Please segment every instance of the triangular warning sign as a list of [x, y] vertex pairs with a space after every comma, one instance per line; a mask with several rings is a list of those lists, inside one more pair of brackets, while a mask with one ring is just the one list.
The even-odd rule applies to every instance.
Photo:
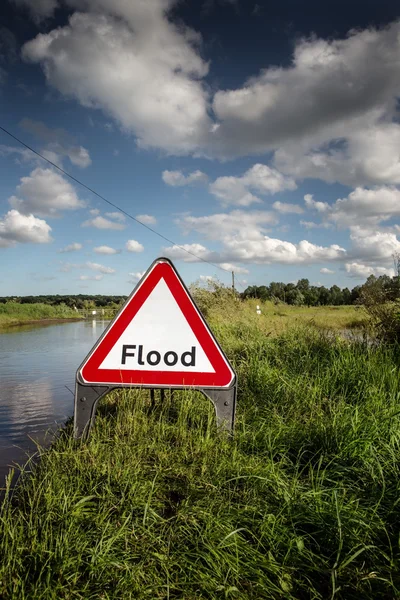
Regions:
[[234, 383], [235, 375], [228, 361], [208, 327], [171, 262], [167, 259], [162, 258], [155, 261], [141, 280], [121, 310], [79, 368], [78, 375], [83, 384], [109, 384], [119, 386], [228, 388]]

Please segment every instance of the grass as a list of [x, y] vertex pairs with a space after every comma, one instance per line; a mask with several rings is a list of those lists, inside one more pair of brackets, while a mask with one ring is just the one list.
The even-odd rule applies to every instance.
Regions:
[[[262, 329], [266, 334], [275, 335], [279, 334], [290, 328], [301, 326], [312, 326], [324, 330], [328, 329], [334, 331], [346, 329], [364, 328], [368, 319], [363, 306], [323, 306], [319, 307], [291, 306], [284, 304], [274, 305], [271, 301], [262, 302], [258, 300], [248, 300], [240, 305], [240, 315], [238, 315], [238, 308], [232, 303], [219, 303], [213, 306], [209, 312], [210, 320], [220, 322], [225, 320], [228, 313], [231, 319]], [[256, 305], [260, 306], [261, 315], [256, 314]]]
[[20, 304], [16, 302], [8, 302], [6, 303], [0, 303], [0, 328], [15, 325], [37, 321], [68, 319], [77, 318], [76, 312], [72, 309], [64, 305], [53, 306], [42, 303], [28, 304]]
[[176, 392], [151, 409], [148, 392], [140, 390], [110, 394], [99, 406], [97, 421], [87, 444], [74, 442], [69, 424], [49, 450], [40, 450], [41, 459], [31, 474], [27, 468], [15, 492], [0, 508], [0, 597], [7, 599], [218, 599], [394, 599], [400, 596], [400, 460], [400, 412], [399, 347], [372, 346], [361, 341], [351, 343], [313, 328], [292, 328], [278, 335], [266, 335], [266, 329], [241, 306], [225, 306], [224, 315], [215, 309], [210, 317], [212, 326], [238, 372], [239, 384], [237, 425], [233, 440], [216, 430], [211, 404], [194, 392]]

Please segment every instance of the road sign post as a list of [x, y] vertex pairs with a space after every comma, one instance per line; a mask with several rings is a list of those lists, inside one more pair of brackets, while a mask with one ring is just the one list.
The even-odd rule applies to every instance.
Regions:
[[213, 402], [218, 425], [233, 432], [235, 413], [237, 382], [235, 373], [173, 265], [167, 258], [158, 258], [150, 267], [139, 282], [126, 302], [77, 370], [75, 392], [74, 423], [74, 437], [79, 438], [88, 435], [94, 422], [97, 403], [107, 393], [117, 388], [178, 389], [194, 389], [204, 394]]

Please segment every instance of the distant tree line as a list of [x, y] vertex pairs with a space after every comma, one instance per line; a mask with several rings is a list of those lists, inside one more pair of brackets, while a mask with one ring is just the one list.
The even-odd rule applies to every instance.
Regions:
[[101, 295], [80, 295], [50, 295], [28, 296], [16, 296], [0, 297], [0, 303], [5, 303], [9, 301], [13, 301], [22, 304], [44, 303], [45, 304], [54, 306], [65, 305], [71, 308], [84, 309], [99, 307], [115, 308], [121, 305], [126, 300], [127, 296]]
[[309, 279], [300, 279], [296, 284], [292, 283], [272, 282], [268, 285], [250, 286], [241, 294], [242, 298], [256, 298], [262, 300], [270, 300], [277, 303], [282, 302], [291, 305], [321, 306], [334, 305], [364, 304], [366, 297], [370, 297], [372, 291], [375, 298], [380, 298], [381, 302], [394, 301], [400, 298], [400, 276], [391, 277], [387, 275], [377, 277], [371, 274], [364, 284], [355, 286], [351, 291], [348, 287], [342, 289], [336, 285], [330, 287], [310, 285]]

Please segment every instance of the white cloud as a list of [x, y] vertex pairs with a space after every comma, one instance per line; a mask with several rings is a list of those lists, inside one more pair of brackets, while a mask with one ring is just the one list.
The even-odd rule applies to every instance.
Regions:
[[359, 187], [350, 193], [348, 197], [337, 200], [333, 206], [330, 218], [339, 225], [344, 226], [365, 224], [364, 225], [375, 226], [382, 221], [390, 219], [391, 217], [400, 215], [400, 190], [393, 187], [382, 187], [374, 189], [367, 189]]
[[335, 274], [335, 271], [325, 267], [323, 268], [321, 268], [320, 271], [321, 274]]
[[156, 218], [154, 216], [145, 214], [141, 214], [143, 215], [136, 215], [136, 217], [135, 218], [142, 223], [146, 224], [147, 225], [155, 225], [157, 222]]
[[355, 258], [361, 258], [365, 262], [386, 262], [391, 261], [394, 253], [400, 252], [400, 242], [397, 238], [396, 234], [390, 231], [384, 230], [379, 230], [364, 228], [360, 226], [352, 226], [350, 229], [350, 237], [352, 244], [351, 256]]
[[0, 156], [7, 156], [15, 154], [19, 157], [16, 161], [18, 163], [25, 163], [37, 160], [38, 163], [42, 159], [39, 159], [29, 150], [25, 148], [21, 148], [12, 146], [2, 145], [1, 143], [0, 148]]
[[199, 217], [194, 217], [190, 215], [186, 215], [178, 219], [177, 223], [182, 229], [184, 233], [188, 233], [193, 230], [201, 234], [210, 239], [220, 240], [232, 236], [247, 239], [258, 239], [262, 232], [266, 230], [264, 225], [275, 225], [277, 222], [277, 217], [275, 213], [268, 211], [251, 211], [235, 210], [228, 213], [221, 213]]
[[81, 250], [82, 248], [82, 244], [80, 243], [75, 243], [77, 242], [70, 244], [63, 248], [58, 251], [60, 253], [67, 253]]
[[107, 212], [106, 211], [105, 216], [110, 218], [111, 219], [121, 222], [125, 222], [126, 218], [124, 214], [120, 212], [116, 211], [114, 212]]
[[13, 196], [9, 198], [10, 205], [24, 214], [35, 213], [41, 216], [59, 216], [60, 211], [78, 209], [86, 206], [78, 197], [72, 185], [67, 181], [58, 173], [51, 169], [37, 168], [31, 172], [29, 176], [21, 178], [21, 182], [17, 187], [17, 192], [18, 196]]
[[145, 272], [132, 272], [134, 273], [129, 273], [130, 278], [128, 282], [129, 283], [133, 283], [135, 284], [143, 277], [144, 273]]
[[121, 230], [125, 229], [126, 225], [113, 221], [102, 216], [95, 216], [95, 218], [84, 221], [81, 226], [84, 227], [92, 227], [103, 230], [107, 229], [112, 230]]
[[294, 190], [296, 185], [293, 179], [285, 177], [278, 171], [263, 164], [257, 163], [252, 167], [241, 177], [228, 176], [220, 177], [210, 184], [209, 189], [212, 194], [224, 205], [248, 206], [253, 203], [260, 203], [261, 199], [252, 193], [253, 191], [260, 194], [273, 194], [287, 189]]
[[346, 263], [345, 266], [346, 271], [350, 277], [364, 279], [368, 278], [371, 275], [379, 276], [382, 275], [387, 275], [393, 278], [394, 274], [394, 269], [390, 269], [383, 267], [375, 267], [355, 262], [351, 263]]
[[197, 243], [190, 244], [174, 245], [170, 247], [165, 247], [162, 249], [163, 255], [174, 260], [182, 260], [186, 262], [200, 262], [204, 260], [212, 262], [215, 257], [218, 258], [217, 254], [210, 251], [202, 245]]
[[325, 213], [329, 211], [330, 207], [328, 203], [319, 201], [315, 201], [312, 194], [306, 194], [304, 197], [306, 207], [311, 210], [314, 210], [320, 213]]
[[381, 122], [371, 125], [366, 125], [359, 130], [349, 131], [342, 140], [340, 145], [326, 143], [310, 149], [299, 144], [288, 145], [278, 150], [274, 156], [274, 163], [281, 171], [298, 179], [311, 178], [321, 179], [329, 183], [336, 182], [351, 186], [393, 184], [400, 184], [400, 124], [392, 122]]
[[223, 254], [242, 262], [261, 264], [277, 263], [284, 264], [308, 264], [317, 263], [323, 261], [335, 261], [342, 260], [346, 255], [346, 250], [335, 243], [327, 247], [322, 246], [318, 246], [305, 240], [300, 241], [298, 244], [273, 238], [264, 235], [260, 240], [240, 240], [233, 238], [225, 241]]
[[92, 209], [88, 212], [93, 216], [96, 216], [100, 214], [100, 210], [98, 209]]
[[45, 19], [53, 16], [55, 10], [58, 6], [58, 0], [12, 0], [17, 7], [26, 7], [29, 11], [33, 19], [37, 23], [39, 23]]
[[132, 252], [139, 253], [143, 251], [144, 249], [143, 245], [138, 242], [139, 241], [133, 240], [128, 240], [125, 246], [127, 251]]
[[233, 154], [245, 154], [251, 152], [262, 152], [290, 143], [321, 144], [325, 141], [342, 138], [369, 128], [385, 116], [390, 118], [396, 109], [395, 99], [399, 92], [400, 84], [397, 76], [400, 60], [400, 22], [395, 22], [388, 27], [380, 29], [351, 30], [347, 38], [326, 41], [315, 37], [299, 40], [295, 46], [292, 64], [286, 68], [272, 66], [262, 70], [258, 76], [250, 78], [241, 88], [217, 92], [214, 97], [213, 109], [220, 125], [213, 134], [213, 143], [223, 152]]
[[88, 262], [86, 262], [84, 266], [92, 270], [101, 272], [103, 274], [111, 274], [115, 273], [115, 269], [113, 269], [110, 267], [105, 266], [98, 263]]
[[103, 246], [96, 247], [93, 249], [95, 253], [100, 254], [108, 255], [112, 255], [121, 253], [121, 250], [118, 250], [113, 248], [106, 245], [101, 245]]
[[90, 157], [89, 152], [85, 147], [79, 146], [80, 147], [68, 149], [68, 156], [73, 164], [82, 168], [89, 166], [92, 162]]
[[17, 243], [34, 243], [36, 244], [49, 243], [53, 241], [50, 234], [51, 228], [46, 221], [33, 216], [22, 214], [15, 209], [7, 212], [5, 216], [0, 221], [0, 247], [6, 247], [13, 246]]
[[246, 207], [254, 203], [262, 203], [261, 199], [256, 196], [249, 191], [239, 177], [230, 177], [226, 176], [224, 177], [220, 177], [212, 183], [210, 184], [209, 189], [212, 194], [220, 201], [223, 206], [233, 205]]
[[247, 274], [249, 273], [248, 269], [241, 267], [239, 267], [231, 263], [221, 263], [220, 266], [224, 269], [229, 271], [233, 271], [238, 274]]
[[[173, 259], [188, 262], [197, 262], [203, 259], [215, 263], [224, 263], [228, 260], [235, 260], [243, 263], [266, 264], [276, 263], [281, 264], [309, 264], [321, 262], [343, 260], [346, 256], [346, 250], [335, 244], [328, 247], [317, 246], [305, 240], [301, 241], [297, 244], [261, 235], [258, 240], [239, 239], [235, 237], [225, 238], [222, 252], [211, 251], [198, 243], [162, 248], [165, 255]], [[185, 250], [192, 252], [189, 255]]]
[[80, 275], [78, 279], [82, 281], [99, 281], [103, 279], [104, 275], [96, 275], [92, 276], [88, 275]]
[[290, 203], [286, 203], [277, 201], [273, 203], [272, 207], [279, 212], [286, 214], [301, 214], [305, 211], [299, 205]]
[[164, 182], [168, 185], [175, 187], [187, 186], [188, 185], [200, 183], [207, 183], [208, 177], [206, 174], [199, 170], [193, 172], [186, 176], [180, 171], [172, 171], [166, 170], [162, 172], [162, 178]]
[[207, 282], [205, 283], [216, 281], [216, 280], [213, 276], [207, 275], [200, 275], [199, 279], [203, 282]]
[[183, 153], [195, 151], [202, 146], [204, 135], [211, 129], [211, 121], [208, 115], [208, 93], [200, 80], [208, 73], [208, 65], [197, 52], [201, 39], [197, 33], [180, 23], [176, 25], [168, 17], [168, 9], [175, 4], [175, 0], [153, 0], [149, 2], [133, 2], [101, 0], [68, 0], [78, 11], [71, 16], [67, 25], [39, 35], [24, 45], [22, 52], [24, 59], [42, 65], [48, 84], [68, 96], [76, 98], [83, 106], [101, 109], [117, 121], [124, 130], [134, 133], [140, 146], [162, 148], [168, 152]]

